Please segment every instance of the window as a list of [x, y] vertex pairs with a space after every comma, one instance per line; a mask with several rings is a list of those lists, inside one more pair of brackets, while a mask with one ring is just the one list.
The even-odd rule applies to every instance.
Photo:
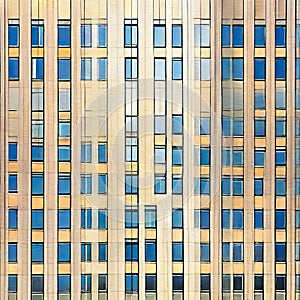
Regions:
[[263, 214], [263, 210], [255, 210], [254, 213], [254, 228], [257, 229], [263, 229], [264, 227]]
[[230, 180], [229, 176], [227, 179], [227, 177], [223, 177], [222, 180], [221, 184], [222, 196], [229, 196], [231, 193]]
[[128, 238], [125, 242], [125, 260], [128, 261], [138, 261], [138, 244], [137, 240], [128, 240]]
[[145, 261], [147, 262], [151, 262], [156, 261], [156, 242], [154, 241], [150, 241], [146, 240], [145, 245]]
[[255, 47], [265, 47], [266, 43], [266, 29], [265, 25], [255, 25], [254, 30], [254, 41]]
[[210, 274], [201, 274], [200, 277], [200, 292], [206, 292], [210, 291]]
[[254, 291], [258, 291], [262, 292], [264, 289], [264, 276], [262, 275], [254, 275]]
[[146, 274], [145, 277], [145, 291], [148, 292], [155, 292], [156, 290], [156, 275], [154, 275]]
[[43, 125], [43, 121], [35, 120], [33, 120], [32, 123], [32, 130], [31, 135], [32, 133], [32, 138], [43, 138], [44, 133], [43, 129], [44, 129]]
[[265, 137], [266, 133], [266, 126], [265, 122], [266, 123], [265, 119], [255, 119], [254, 124], [254, 133], [255, 137]]
[[58, 99], [59, 111], [70, 111], [71, 109], [71, 92], [69, 88], [59, 88], [58, 93]]
[[91, 161], [91, 151], [92, 151], [91, 147], [91, 143], [84, 143], [86, 144], [81, 144], [81, 162], [90, 163]]
[[19, 45], [19, 25], [8, 24], [8, 46], [11, 47], [18, 47]]
[[102, 210], [98, 210], [98, 229], [107, 229], [107, 211], [104, 209], [100, 209]]
[[92, 178], [91, 174], [82, 174], [81, 177], [81, 194], [91, 194], [92, 192]]
[[234, 293], [236, 291], [242, 291], [243, 289], [243, 275], [233, 275], [233, 289]]
[[88, 24], [89, 25], [81, 25], [81, 47], [91, 47], [92, 45], [92, 25]]
[[210, 148], [200, 148], [200, 165], [205, 166], [209, 166], [210, 164]]
[[275, 162], [277, 166], [286, 165], [286, 151], [284, 150], [276, 150], [275, 157]]
[[194, 64], [195, 64], [194, 77], [195, 80], [210, 80], [211, 78], [210, 72], [211, 74], [210, 65], [210, 58], [202, 58], [200, 59], [195, 59]]
[[32, 58], [32, 79], [35, 80], [42, 80], [44, 77], [44, 59], [42, 58]]
[[182, 80], [182, 59], [172, 59], [172, 79], [175, 80]]
[[175, 165], [182, 165], [182, 156], [183, 154], [182, 147], [173, 147], [172, 150], [172, 164]]
[[243, 150], [233, 150], [232, 157], [232, 165], [235, 166], [242, 166], [243, 164]]
[[92, 80], [92, 59], [90, 58], [81, 58], [81, 80]]
[[138, 291], [138, 274], [125, 274], [125, 289], [126, 293], [137, 293]]
[[295, 257], [296, 261], [300, 261], [300, 242], [296, 242], [295, 245]]
[[243, 243], [233, 243], [233, 261], [235, 262], [239, 262], [243, 261]]
[[257, 262], [263, 262], [263, 243], [254, 243], [254, 261]]
[[286, 58], [275, 58], [275, 79], [278, 80], [286, 80]]
[[137, 47], [138, 43], [138, 27], [137, 25], [129, 24], [125, 24], [124, 32], [125, 34], [124, 43], [125, 47]]
[[32, 35], [31, 39], [32, 47], [44, 47], [44, 26], [42, 25], [32, 25]]
[[60, 174], [58, 178], [58, 194], [61, 195], [66, 195], [70, 194], [71, 190], [71, 179], [69, 174]]
[[296, 47], [300, 47], [300, 26], [298, 23], [296, 26]]
[[58, 129], [59, 133], [59, 137], [70, 137], [71, 128], [70, 127], [70, 122], [67, 122], [59, 121], [59, 127]]
[[[279, 88], [277, 87], [275, 91], [276, 93], [275, 95], [276, 109], [285, 109], [286, 107], [286, 89], [284, 88]], [[299, 75], [300, 71], [300, 69], [298, 73]], [[296, 73], [297, 75], [297, 72]]]
[[138, 71], [137, 58], [125, 58], [125, 79], [137, 79], [138, 75]]
[[154, 193], [157, 194], [165, 194], [166, 192], [166, 176], [164, 175], [155, 175], [154, 184]]
[[138, 142], [137, 138], [126, 138], [126, 152], [125, 150], [126, 157], [126, 161], [137, 161], [138, 153]]
[[275, 219], [276, 225], [276, 229], [285, 229], [286, 227], [286, 211], [284, 210], [276, 210], [275, 213]]
[[64, 262], [70, 262], [71, 260], [71, 244], [69, 243], [58, 243], [58, 261], [59, 263]]
[[98, 144], [98, 163], [106, 163], [107, 161], [107, 144]]
[[231, 122], [230, 118], [226, 117], [222, 117], [222, 135], [225, 136], [231, 136]]
[[231, 246], [230, 243], [222, 243], [222, 261], [225, 262], [229, 262], [230, 260], [230, 250]]
[[44, 244], [42, 243], [32, 243], [31, 251], [32, 262], [39, 263], [43, 262], [44, 260]]
[[184, 283], [184, 279], [183, 275], [175, 274], [174, 273], [172, 279], [173, 291], [183, 291]]
[[182, 179], [182, 175], [173, 174], [172, 177], [172, 193], [175, 194], [182, 194], [183, 184]]
[[183, 210], [181, 209], [173, 209], [172, 216], [172, 228], [182, 228], [183, 226]]
[[16, 293], [17, 291], [17, 275], [8, 275], [8, 292], [11, 293]]
[[146, 206], [145, 209], [145, 228], [156, 228], [157, 215], [156, 208], [155, 206]]
[[138, 228], [138, 210], [136, 209], [130, 210], [132, 209], [126, 209], [125, 212], [125, 227], [128, 228]]
[[81, 275], [81, 292], [84, 293], [91, 293], [92, 280], [92, 276], [89, 274], [85, 274]]
[[31, 278], [31, 288], [32, 294], [43, 294], [44, 290], [44, 276], [42, 275], [32, 275]]
[[98, 279], [98, 291], [101, 292], [106, 292], [107, 290], [107, 275], [105, 274], [99, 274]]
[[71, 222], [71, 218], [70, 211], [69, 209], [59, 209], [58, 212], [58, 228], [61, 229], [70, 229]]
[[99, 249], [98, 260], [101, 261], [107, 261], [107, 243], [99, 243]]
[[223, 292], [226, 291], [230, 291], [231, 285], [231, 279], [230, 275], [223, 275], [222, 278], [222, 288]]
[[91, 229], [92, 227], [92, 209], [81, 209], [81, 228], [84, 229]]
[[61, 81], [69, 81], [71, 78], [71, 60], [69, 59], [60, 59], [62, 58], [58, 59], [58, 79]]
[[172, 256], [173, 261], [182, 261], [183, 259], [183, 246], [182, 242], [173, 242], [172, 245], [172, 252], [173, 256]]
[[58, 275], [57, 282], [58, 280], [58, 294], [70, 294], [71, 290], [71, 275]]
[[275, 181], [275, 188], [276, 196], [285, 196], [286, 194], [286, 180], [283, 178], [276, 178]]
[[32, 229], [43, 229], [44, 227], [44, 211], [41, 209], [33, 209], [32, 212], [32, 216], [31, 225]]
[[166, 150], [165, 146], [155, 146], [154, 151], [154, 160], [155, 164], [165, 164], [166, 162], [166, 154], [165, 150]]
[[17, 175], [15, 174], [9, 174], [8, 179], [8, 192], [17, 192]]
[[232, 79], [235, 80], [243, 80], [244, 77], [243, 72], [243, 58], [234, 58], [232, 59], [233, 67], [233, 75]]
[[137, 194], [138, 190], [138, 176], [136, 175], [126, 175], [125, 178], [125, 193], [128, 194]]
[[243, 47], [244, 43], [243, 38], [244, 38], [243, 25], [233, 25], [233, 47]]
[[194, 27], [194, 43], [195, 47], [209, 47], [210, 45], [210, 25], [206, 24], [195, 24]]
[[265, 90], [261, 90], [255, 89], [254, 94], [254, 103], [255, 109], [265, 109]]
[[172, 25], [172, 47], [182, 47], [182, 25]]
[[44, 149], [43, 145], [38, 145], [39, 144], [35, 145], [32, 145], [31, 152], [32, 157], [32, 161], [43, 161], [44, 157]]
[[70, 146], [58, 146], [58, 158], [59, 162], [67, 162], [71, 160]]
[[11, 263], [16, 263], [17, 261], [17, 243], [8, 243], [8, 262]]
[[182, 115], [173, 115], [172, 118], [172, 133], [175, 134], [182, 134], [183, 132], [183, 122]]
[[12, 58], [10, 57], [8, 62], [9, 74], [9, 80], [19, 80], [19, 58]]
[[230, 25], [222, 25], [222, 39], [221, 41], [222, 47], [229, 47], [230, 45]]
[[43, 173], [39, 174], [32, 174], [32, 195], [43, 195], [44, 191], [44, 178]]
[[164, 58], [154, 58], [154, 74], [155, 80], [166, 80], [166, 59]]
[[58, 28], [58, 47], [70, 47], [71, 41], [71, 26], [69, 25], [59, 25]]
[[254, 163], [255, 167], [260, 167], [264, 166], [265, 155], [265, 151], [263, 150], [261, 150], [255, 149], [254, 156]]
[[286, 244], [284, 243], [276, 243], [275, 246], [275, 261], [278, 262], [285, 262], [286, 260]]
[[254, 61], [254, 79], [257, 80], [265, 80], [266, 76], [266, 59], [264, 58], [255, 58]]
[[165, 116], [155, 116], [154, 119], [154, 126], [155, 134], [165, 134], [166, 132]]
[[282, 137], [286, 136], [286, 121], [287, 120], [283, 119], [276, 118], [276, 124], [275, 129], [276, 137]]
[[107, 80], [107, 58], [98, 58], [98, 80]]
[[16, 157], [18, 156], [17, 153], [18, 152], [17, 149], [17, 143], [9, 143], [8, 146], [8, 157], [9, 161], [17, 161], [18, 158]]
[[286, 275], [275, 275], [275, 290], [278, 291], [285, 291], [286, 289]]
[[255, 179], [254, 180], [254, 195], [257, 196], [262, 196], [263, 194], [263, 178], [257, 178]]
[[91, 262], [91, 243], [81, 243], [81, 262]]
[[8, 229], [17, 229], [18, 227], [18, 210], [16, 209], [9, 209], [8, 212]]
[[165, 47], [166, 45], [166, 34], [165, 25], [154, 25], [154, 47]]
[[195, 178], [194, 194], [197, 195], [209, 195], [210, 193], [210, 179], [208, 178]]
[[98, 47], [107, 47], [107, 25], [98, 25]]
[[276, 26], [275, 31], [275, 43], [276, 47], [285, 47], [286, 43], [286, 26]]
[[203, 209], [199, 210], [195, 210], [194, 213], [194, 224], [195, 228], [208, 229], [210, 228], [210, 214], [209, 210]]
[[243, 229], [243, 210], [235, 210], [235, 209], [231, 212], [233, 212], [233, 229]]
[[296, 210], [295, 212], [296, 216], [296, 225], [295, 223], [296, 228], [300, 228], [300, 210]]
[[210, 260], [210, 244], [208, 243], [201, 243], [200, 246], [200, 261], [203, 262], [209, 262]]

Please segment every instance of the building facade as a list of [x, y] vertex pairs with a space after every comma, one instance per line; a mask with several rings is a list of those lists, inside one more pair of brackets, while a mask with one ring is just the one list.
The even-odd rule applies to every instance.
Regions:
[[300, 0], [25, 0], [2, 0], [0, 4], [0, 117], [0, 181], [1, 185], [0, 228], [0, 299], [79, 299], [145, 299], [149, 300], [210, 299], [300, 299]]

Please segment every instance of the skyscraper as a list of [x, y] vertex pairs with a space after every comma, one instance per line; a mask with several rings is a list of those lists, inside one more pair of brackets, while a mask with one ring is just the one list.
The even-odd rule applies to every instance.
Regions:
[[0, 299], [61, 299], [191, 300], [198, 299], [300, 299], [300, 0], [14, 0], [2, 0], [0, 4], [0, 183], [1, 187], [0, 226]]

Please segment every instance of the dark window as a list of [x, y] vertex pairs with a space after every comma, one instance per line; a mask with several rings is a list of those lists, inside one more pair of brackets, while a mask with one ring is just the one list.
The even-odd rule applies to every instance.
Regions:
[[151, 291], [156, 291], [156, 275], [152, 275], [146, 274], [145, 277], [145, 290], [146, 292]]

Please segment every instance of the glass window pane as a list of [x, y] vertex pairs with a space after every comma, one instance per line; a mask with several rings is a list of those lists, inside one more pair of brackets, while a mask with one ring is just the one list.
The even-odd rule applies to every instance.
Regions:
[[172, 62], [172, 79], [175, 80], [182, 80], [182, 60], [180, 59], [173, 59]]
[[58, 46], [61, 47], [70, 47], [71, 39], [71, 27], [68, 25], [62, 25], [58, 26]]
[[243, 26], [241, 25], [233, 25], [233, 47], [243, 47], [244, 41], [243, 42], [244, 37], [243, 30]]
[[182, 47], [182, 25], [172, 25], [172, 47]]
[[165, 59], [163, 59], [155, 58], [155, 67], [154, 65], [155, 71], [155, 80], [165, 80], [166, 78], [166, 66]]
[[165, 26], [163, 25], [154, 25], [154, 47], [165, 47], [166, 43], [165, 42], [166, 35], [165, 30]]
[[254, 40], [255, 47], [264, 47], [266, 42], [266, 27], [264, 26], [259, 25], [255, 25], [255, 29]]
[[70, 80], [71, 76], [71, 60], [69, 59], [58, 59], [58, 79], [61, 80]]
[[98, 25], [98, 47], [106, 47], [107, 45], [107, 25]]
[[8, 46], [11, 47], [18, 47], [19, 45], [19, 25], [14, 25], [10, 24], [8, 27]]

